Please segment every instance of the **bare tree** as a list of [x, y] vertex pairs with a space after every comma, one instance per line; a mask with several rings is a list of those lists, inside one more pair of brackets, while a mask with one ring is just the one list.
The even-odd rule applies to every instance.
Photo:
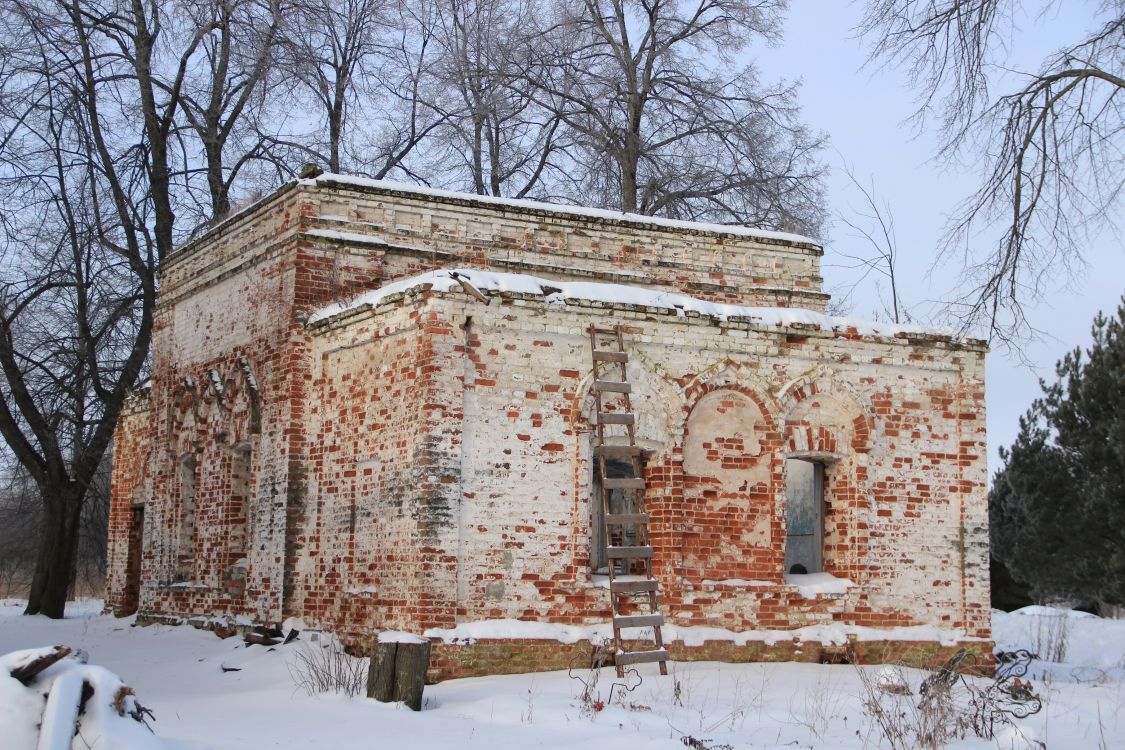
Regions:
[[343, 153], [348, 134], [350, 113], [364, 102], [364, 94], [370, 91], [377, 68], [382, 64], [388, 41], [386, 37], [392, 14], [388, 0], [307, 0], [297, 5], [283, 41], [283, 66], [295, 76], [320, 111], [317, 127], [324, 137], [312, 140], [307, 146], [309, 155], [325, 164], [330, 171], [339, 173], [345, 164]]
[[[676, 217], [777, 225], [815, 232], [821, 221], [819, 144], [799, 123], [793, 86], [762, 87], [752, 68], [735, 66], [733, 59], [753, 38], [776, 39], [784, 0], [569, 0], [564, 4], [525, 0], [308, 0], [300, 5], [286, 33], [286, 63], [316, 106], [327, 140], [313, 132], [273, 140], [275, 161], [285, 148], [329, 166], [377, 177], [398, 174], [427, 183], [458, 186], [483, 194], [575, 201]], [[365, 112], [360, 124], [351, 113]]]
[[41, 506], [38, 499], [35, 486], [25, 472], [4, 467], [4, 480], [0, 486], [0, 597], [26, 596], [34, 567]]
[[108, 449], [123, 401], [145, 366], [152, 334], [156, 265], [172, 250], [176, 237], [177, 175], [190, 175], [177, 147], [183, 88], [209, 26], [191, 27], [174, 48], [167, 29], [190, 21], [165, 17], [164, 6], [119, 0], [50, 0], [43, 2], [6, 1], [0, 8], [0, 42], [6, 53], [0, 90], [0, 186], [6, 211], [0, 248], [0, 390], [0, 431], [17, 461], [36, 486], [43, 511], [27, 611], [60, 618], [75, 575], [84, 508]]
[[377, 77], [373, 96], [382, 115], [370, 118], [365, 136], [358, 140], [353, 163], [361, 173], [382, 179], [393, 171], [426, 183], [424, 167], [414, 167], [407, 162], [445, 121], [447, 111], [434, 81], [432, 71], [435, 64], [434, 38], [440, 10], [433, 0], [403, 0], [395, 6], [392, 37], [385, 51], [386, 64]]
[[[26, 597], [32, 580], [43, 519], [43, 507], [35, 483], [19, 465], [0, 462], [0, 550], [0, 597]], [[88, 498], [83, 507], [76, 561], [76, 572], [72, 591], [95, 595], [104, 589], [107, 542], [111, 460], [107, 454], [92, 483]]]
[[380, 179], [395, 171], [419, 180], [426, 170], [405, 163], [442, 123], [446, 115], [432, 75], [435, 55], [433, 42], [438, 16], [435, 4], [430, 0], [305, 0], [297, 5], [285, 36], [282, 70], [291, 71], [305, 95], [312, 99], [317, 115], [310, 129], [308, 123], [296, 122], [293, 135], [271, 138], [273, 161], [287, 161], [286, 153], [325, 164], [332, 171], [349, 171]]
[[[1125, 120], [1121, 102], [1125, 91], [1125, 7], [1119, 1], [1091, 5], [1092, 29], [1084, 38], [1051, 54], [1033, 71], [1011, 71], [1006, 42], [1022, 6], [1014, 0], [869, 0], [861, 31], [874, 41], [873, 59], [904, 65], [920, 94], [917, 113], [920, 122], [936, 116], [944, 139], [941, 155], [948, 158], [966, 157], [985, 164], [981, 187], [963, 203], [953, 219], [945, 254], [962, 253], [968, 291], [955, 310], [966, 327], [981, 327], [995, 340], [1014, 344], [1029, 331], [1022, 306], [1082, 264], [1082, 246], [1098, 231], [1112, 225], [1121, 203], [1125, 158]], [[992, 248], [982, 259], [968, 252], [970, 237], [989, 227], [1000, 230]], [[991, 85], [1000, 73], [1017, 81], [1009, 92], [994, 97]], [[1044, 15], [1062, 5], [1044, 0], [1036, 5]]]
[[452, 92], [449, 114], [438, 140], [451, 151], [451, 167], [465, 176], [469, 189], [481, 195], [554, 197], [548, 185], [557, 174], [573, 141], [559, 111], [537, 102], [533, 81], [542, 79], [544, 65], [555, 64], [533, 54], [535, 23], [545, 10], [542, 3], [525, 0], [445, 0], [439, 15], [440, 23], [437, 39], [441, 56], [435, 72], [440, 82]]
[[[312, 0], [282, 6], [282, 0], [206, 0], [203, 4], [130, 0], [5, 0], [0, 5], [0, 432], [40, 498], [39, 533], [27, 612], [59, 617], [77, 573], [83, 521], [97, 515], [91, 503], [124, 399], [145, 368], [152, 336], [157, 266], [189, 232], [188, 221], [225, 216], [248, 174], [265, 165], [264, 183], [291, 176], [293, 154], [322, 156], [330, 167], [380, 177], [394, 173], [428, 183], [464, 178], [479, 192], [567, 199], [671, 216], [816, 228], [820, 218], [818, 144], [798, 123], [792, 87], [761, 89], [750, 68], [724, 73], [748, 36], [775, 37], [783, 0], [570, 0], [563, 9], [529, 0]], [[271, 116], [291, 104], [291, 79], [318, 104], [315, 128], [296, 115], [275, 123]]]
[[[253, 137], [254, 129], [246, 125], [248, 107], [253, 101], [262, 110], [262, 89], [266, 82], [269, 67], [274, 58], [282, 20], [281, 0], [210, 0], [186, 5], [183, 14], [188, 20], [184, 32], [189, 38], [201, 32], [196, 64], [189, 68], [185, 86], [177, 93], [182, 99], [182, 112], [201, 146], [208, 198], [207, 219], [214, 220], [225, 217], [231, 208], [231, 188], [243, 168], [254, 159], [261, 157], [259, 138]], [[249, 140], [228, 164], [228, 147], [239, 138]]]
[[769, 42], [779, 38], [784, 1], [778, 0], [574, 0], [566, 5], [542, 40], [543, 51], [554, 58], [548, 73], [538, 84], [544, 102], [559, 111], [581, 139], [583, 153], [578, 156], [577, 189], [623, 211], [790, 227], [816, 233], [821, 220], [819, 142], [799, 123], [794, 86], [763, 87], [752, 67], [739, 67], [733, 58], [755, 37]]

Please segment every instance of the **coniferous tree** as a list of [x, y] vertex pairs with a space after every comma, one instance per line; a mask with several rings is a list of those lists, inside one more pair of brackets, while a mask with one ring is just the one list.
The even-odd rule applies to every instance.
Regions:
[[1020, 432], [1011, 448], [1000, 453], [1005, 464], [996, 477], [989, 497], [993, 554], [1007, 565], [1015, 579], [1028, 583], [1038, 597], [1073, 597], [1109, 604], [1125, 604], [1125, 300], [1114, 317], [1097, 316], [1093, 326], [1093, 343], [1084, 355], [1077, 347], [1057, 364], [1057, 383], [1043, 386], [1044, 394], [1020, 421]]

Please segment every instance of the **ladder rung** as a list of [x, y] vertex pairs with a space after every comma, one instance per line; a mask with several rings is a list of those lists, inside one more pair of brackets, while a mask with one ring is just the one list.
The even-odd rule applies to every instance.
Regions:
[[609, 424], [632, 425], [635, 423], [635, 416], [631, 413], [610, 413], [602, 412], [598, 414], [598, 422], [601, 424]]
[[647, 580], [615, 580], [611, 582], [610, 587], [614, 593], [639, 593], [656, 592], [658, 589], [658, 582], [652, 578]]
[[614, 618], [614, 627], [621, 628], [659, 627], [663, 625], [663, 618], [661, 614], [653, 614], [649, 615], [627, 616], [618, 616]]
[[605, 392], [626, 393], [631, 393], [631, 384], [626, 382], [610, 381], [596, 380], [593, 384], [593, 389], [599, 391]]
[[597, 335], [617, 335], [617, 329], [612, 329], [600, 328], [595, 326], [591, 326], [589, 330], [593, 333]]
[[626, 352], [620, 351], [598, 350], [592, 350], [593, 361], [599, 361], [619, 363], [625, 363], [629, 360]]
[[605, 523], [608, 525], [626, 525], [647, 524], [649, 520], [648, 513], [638, 513], [636, 514], [609, 514], [605, 516]]
[[639, 446], [631, 445], [602, 445], [595, 447], [595, 453], [603, 457], [612, 458], [627, 458], [640, 455], [643, 451]]
[[666, 649], [660, 649], [651, 651], [640, 651], [620, 653], [616, 654], [615, 659], [615, 663], [620, 666], [634, 664], [643, 663], [662, 662], [668, 660], [668, 655]]
[[653, 550], [651, 546], [607, 546], [607, 558], [612, 559], [628, 559], [651, 558], [653, 555]]
[[604, 488], [609, 490], [620, 489], [641, 490], [645, 489], [645, 480], [642, 478], [606, 478], [602, 480]]

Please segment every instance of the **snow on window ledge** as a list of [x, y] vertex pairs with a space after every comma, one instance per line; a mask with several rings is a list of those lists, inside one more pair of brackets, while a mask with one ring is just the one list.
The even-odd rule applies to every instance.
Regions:
[[782, 587], [782, 583], [760, 580], [732, 579], [713, 580], [711, 579], [705, 579], [700, 582], [702, 586], [723, 589], [746, 589], [750, 588], [759, 589], [778, 589]]
[[825, 572], [805, 574], [784, 574], [783, 579], [785, 584], [796, 588], [798, 595], [806, 599], [815, 599], [821, 596], [830, 597], [845, 595], [848, 590], [856, 585], [852, 580], [837, 577]]

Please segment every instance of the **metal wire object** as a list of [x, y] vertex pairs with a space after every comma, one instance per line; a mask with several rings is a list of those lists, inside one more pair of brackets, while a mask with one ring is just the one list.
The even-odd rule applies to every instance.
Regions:
[[1041, 711], [1043, 705], [1040, 696], [1036, 694], [1030, 681], [1023, 679], [1027, 674], [1031, 662], [1037, 655], [1025, 649], [997, 652], [995, 656], [997, 663], [992, 681], [986, 688], [979, 688], [964, 681], [971, 697], [974, 729], [977, 735], [986, 738], [993, 738], [995, 724], [1011, 724], [1013, 719], [1024, 719]]
[[1042, 702], [1039, 696], [1033, 692], [1031, 683], [1022, 679], [1027, 673], [1031, 662], [1037, 655], [1025, 649], [1008, 652], [998, 652], [996, 656], [998, 663], [993, 682], [988, 690], [995, 701], [999, 711], [1018, 718], [1023, 718], [1038, 713], [1042, 708]]
[[[568, 677], [581, 683], [584, 687], [581, 697], [583, 703], [589, 705], [599, 703], [596, 691], [600, 675], [600, 671], [603, 666], [613, 666], [613, 662], [607, 657], [614, 652], [614, 641], [606, 638], [601, 645], [592, 644], [591, 652], [587, 655], [580, 653], [572, 657], [568, 670]], [[618, 696], [623, 692], [632, 692], [644, 682], [638, 670], [634, 668], [623, 669], [624, 675], [611, 683], [607, 700], [597, 710], [613, 703], [614, 691], [618, 688]]]

